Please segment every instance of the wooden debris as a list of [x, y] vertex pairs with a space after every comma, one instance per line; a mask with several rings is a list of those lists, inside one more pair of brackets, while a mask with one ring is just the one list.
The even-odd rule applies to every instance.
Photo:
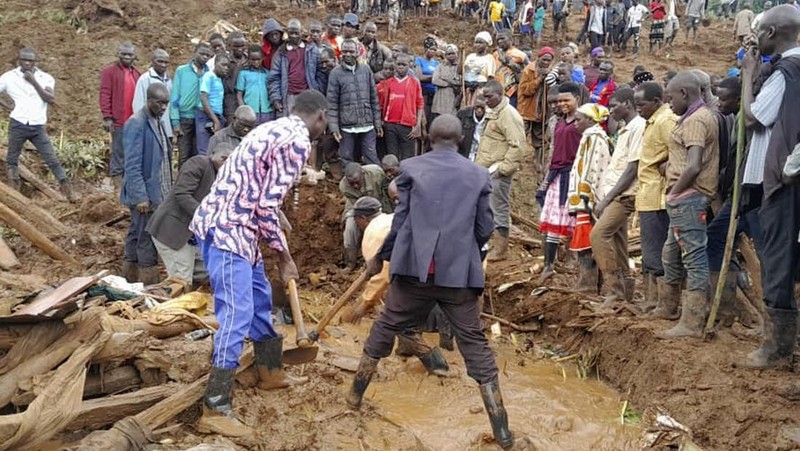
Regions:
[[0, 236], [0, 269], [7, 270], [12, 269], [18, 267], [20, 263], [16, 256], [4, 239]]
[[[8, 272], [0, 271], [0, 286], [2, 286], [21, 291], [31, 293], [36, 293], [48, 287], [44, 278], [33, 274], [13, 274]], [[0, 307], [0, 316], [3, 316], [11, 314], [10, 308], [6, 308]], [[22, 300], [6, 299], [0, 302], [11, 301], [14, 305], [18, 304]]]
[[540, 326], [537, 324], [522, 326], [497, 316], [482, 312], [480, 316], [494, 321], [495, 321], [512, 329], [519, 332], [534, 332], [540, 330]]
[[0, 317], [0, 322], [6, 321], [39, 320], [45, 319], [56, 310], [75, 300], [75, 296], [79, 294], [105, 276], [106, 271], [103, 271], [93, 276], [77, 277], [73, 278], [64, 283], [54, 290], [41, 294], [34, 300], [17, 311], [5, 317]]
[[50, 237], [65, 235], [69, 229], [62, 222], [55, 218], [47, 211], [37, 206], [33, 201], [11, 187], [4, 183], [0, 182], [0, 203], [4, 204], [14, 211], [27, 221], [35, 225], [40, 232]]
[[[103, 372], [87, 376], [82, 397], [86, 398], [101, 395], [111, 395], [135, 389], [141, 386], [142, 382], [137, 369], [129, 364]], [[43, 375], [34, 377], [29, 381], [20, 385], [21, 392], [12, 397], [12, 404], [18, 407], [29, 405], [46, 387], [52, 381], [55, 371]]]
[[77, 417], [66, 426], [65, 431], [73, 431], [83, 429], [99, 429], [131, 415], [134, 415], [165, 399], [175, 392], [176, 387], [173, 383], [154, 387], [148, 387], [134, 392], [117, 395], [108, 396], [96, 399], [83, 401]]
[[34, 226], [4, 204], [0, 203], [0, 219], [9, 226], [15, 229], [24, 237], [50, 257], [59, 260], [77, 265], [78, 261], [54, 243]]

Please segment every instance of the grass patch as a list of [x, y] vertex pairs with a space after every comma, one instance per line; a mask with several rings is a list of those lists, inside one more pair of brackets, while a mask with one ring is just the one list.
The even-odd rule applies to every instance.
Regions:
[[622, 405], [622, 408], [620, 414], [620, 418], [621, 424], [640, 424], [642, 420], [641, 414], [633, 409], [628, 400], [625, 400]]

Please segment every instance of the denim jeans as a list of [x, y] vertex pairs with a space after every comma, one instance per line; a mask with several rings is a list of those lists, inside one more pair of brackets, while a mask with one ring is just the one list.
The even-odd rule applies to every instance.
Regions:
[[371, 164], [380, 165], [380, 161], [377, 156], [376, 147], [376, 141], [377, 133], [374, 129], [364, 133], [355, 133], [341, 132], [341, 140], [339, 144], [339, 152], [342, 162], [343, 167], [355, 160], [355, 150], [360, 149], [361, 156], [364, 164]]
[[710, 201], [708, 197], [700, 193], [693, 193], [681, 198], [667, 202], [667, 212], [670, 218], [669, 231], [662, 253], [662, 257], [665, 274], [665, 282], [670, 283], [677, 283], [687, 276], [687, 291], [706, 291], [708, 287], [709, 267], [707, 251], [707, 233], [706, 210]]
[[58, 159], [50, 139], [45, 130], [45, 125], [27, 125], [10, 118], [8, 133], [8, 143], [7, 166], [10, 168], [17, 168], [20, 156], [25, 142], [30, 141], [35, 147], [50, 170], [58, 181], [66, 180], [66, 175]]
[[[212, 123], [212, 121], [208, 115], [203, 110], [197, 110], [195, 121], [196, 145], [197, 155], [207, 155], [208, 145], [212, 134], [206, 127], [206, 123]], [[220, 114], [216, 115], [222, 127], [226, 126], [224, 117]]]
[[149, 232], [147, 232], [146, 226], [158, 205], [152, 205], [150, 210], [147, 214], [142, 214], [134, 207], [130, 207], [131, 220], [124, 245], [124, 260], [136, 263], [139, 267], [146, 268], [158, 265], [158, 254]]
[[[708, 241], [707, 246], [707, 250], [709, 262], [709, 270], [715, 272], [719, 272], [723, 263], [724, 252], [731, 215], [731, 201], [727, 200], [723, 205], [709, 224], [707, 230]], [[745, 233], [753, 239], [755, 248], [760, 260], [764, 260], [761, 252], [763, 244], [761, 234], [761, 230], [758, 217], [759, 209], [757, 208], [746, 213], [740, 217], [737, 226], [737, 239], [733, 246], [738, 245], [738, 234]]]

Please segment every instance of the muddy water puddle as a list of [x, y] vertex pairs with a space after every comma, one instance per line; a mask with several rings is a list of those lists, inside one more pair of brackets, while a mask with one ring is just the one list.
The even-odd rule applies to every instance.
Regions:
[[[525, 437], [528, 445], [521, 449], [552, 450], [638, 450], [637, 442], [642, 430], [639, 426], [621, 424], [622, 401], [619, 394], [596, 379], [579, 379], [573, 365], [559, 365], [547, 359], [536, 360], [517, 354], [510, 342], [496, 341], [491, 344], [497, 355], [497, 362], [500, 369], [500, 382], [512, 430], [517, 438]], [[344, 449], [351, 445], [365, 449], [490, 450], [499, 447], [482, 442], [482, 436], [490, 433], [490, 426], [475, 382], [467, 376], [461, 355], [456, 351], [443, 351], [453, 374], [452, 379], [429, 376], [420, 362], [414, 358], [405, 359], [394, 355], [381, 361], [378, 374], [365, 394], [365, 403], [378, 414], [367, 419], [366, 434], [356, 443], [335, 445], [330, 449]], [[325, 356], [355, 363], [369, 329], [363, 325], [353, 327], [346, 324], [333, 331], [335, 337], [326, 338], [321, 344]], [[398, 443], [385, 436], [393, 428], [412, 435], [416, 443]], [[438, 341], [438, 335], [426, 335], [425, 339], [430, 345]], [[350, 375], [342, 388], [343, 397], [351, 380]]]

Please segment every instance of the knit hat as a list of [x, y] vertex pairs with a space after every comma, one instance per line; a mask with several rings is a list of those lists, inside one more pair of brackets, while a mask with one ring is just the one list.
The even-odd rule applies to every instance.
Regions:
[[284, 32], [281, 26], [274, 18], [269, 18], [265, 20], [262, 29], [262, 35], [265, 36], [271, 32], [276, 31]]
[[548, 54], [552, 57], [555, 57], [555, 53], [553, 49], [551, 47], [545, 46], [540, 49], [537, 55], [537, 57], [541, 57]]
[[597, 123], [601, 123], [606, 119], [609, 114], [608, 108], [596, 103], [588, 103], [579, 107], [576, 111], [588, 117]]
[[488, 32], [484, 31], [480, 31], [482, 32], [477, 33], [475, 37], [475, 40], [479, 40], [479, 39], [485, 42], [489, 45], [492, 45], [493, 41], [491, 36]]
[[360, 198], [354, 203], [353, 212], [353, 216], [364, 216], [369, 217], [373, 216], [381, 211], [381, 205], [380, 201], [373, 197], [365, 196]]

